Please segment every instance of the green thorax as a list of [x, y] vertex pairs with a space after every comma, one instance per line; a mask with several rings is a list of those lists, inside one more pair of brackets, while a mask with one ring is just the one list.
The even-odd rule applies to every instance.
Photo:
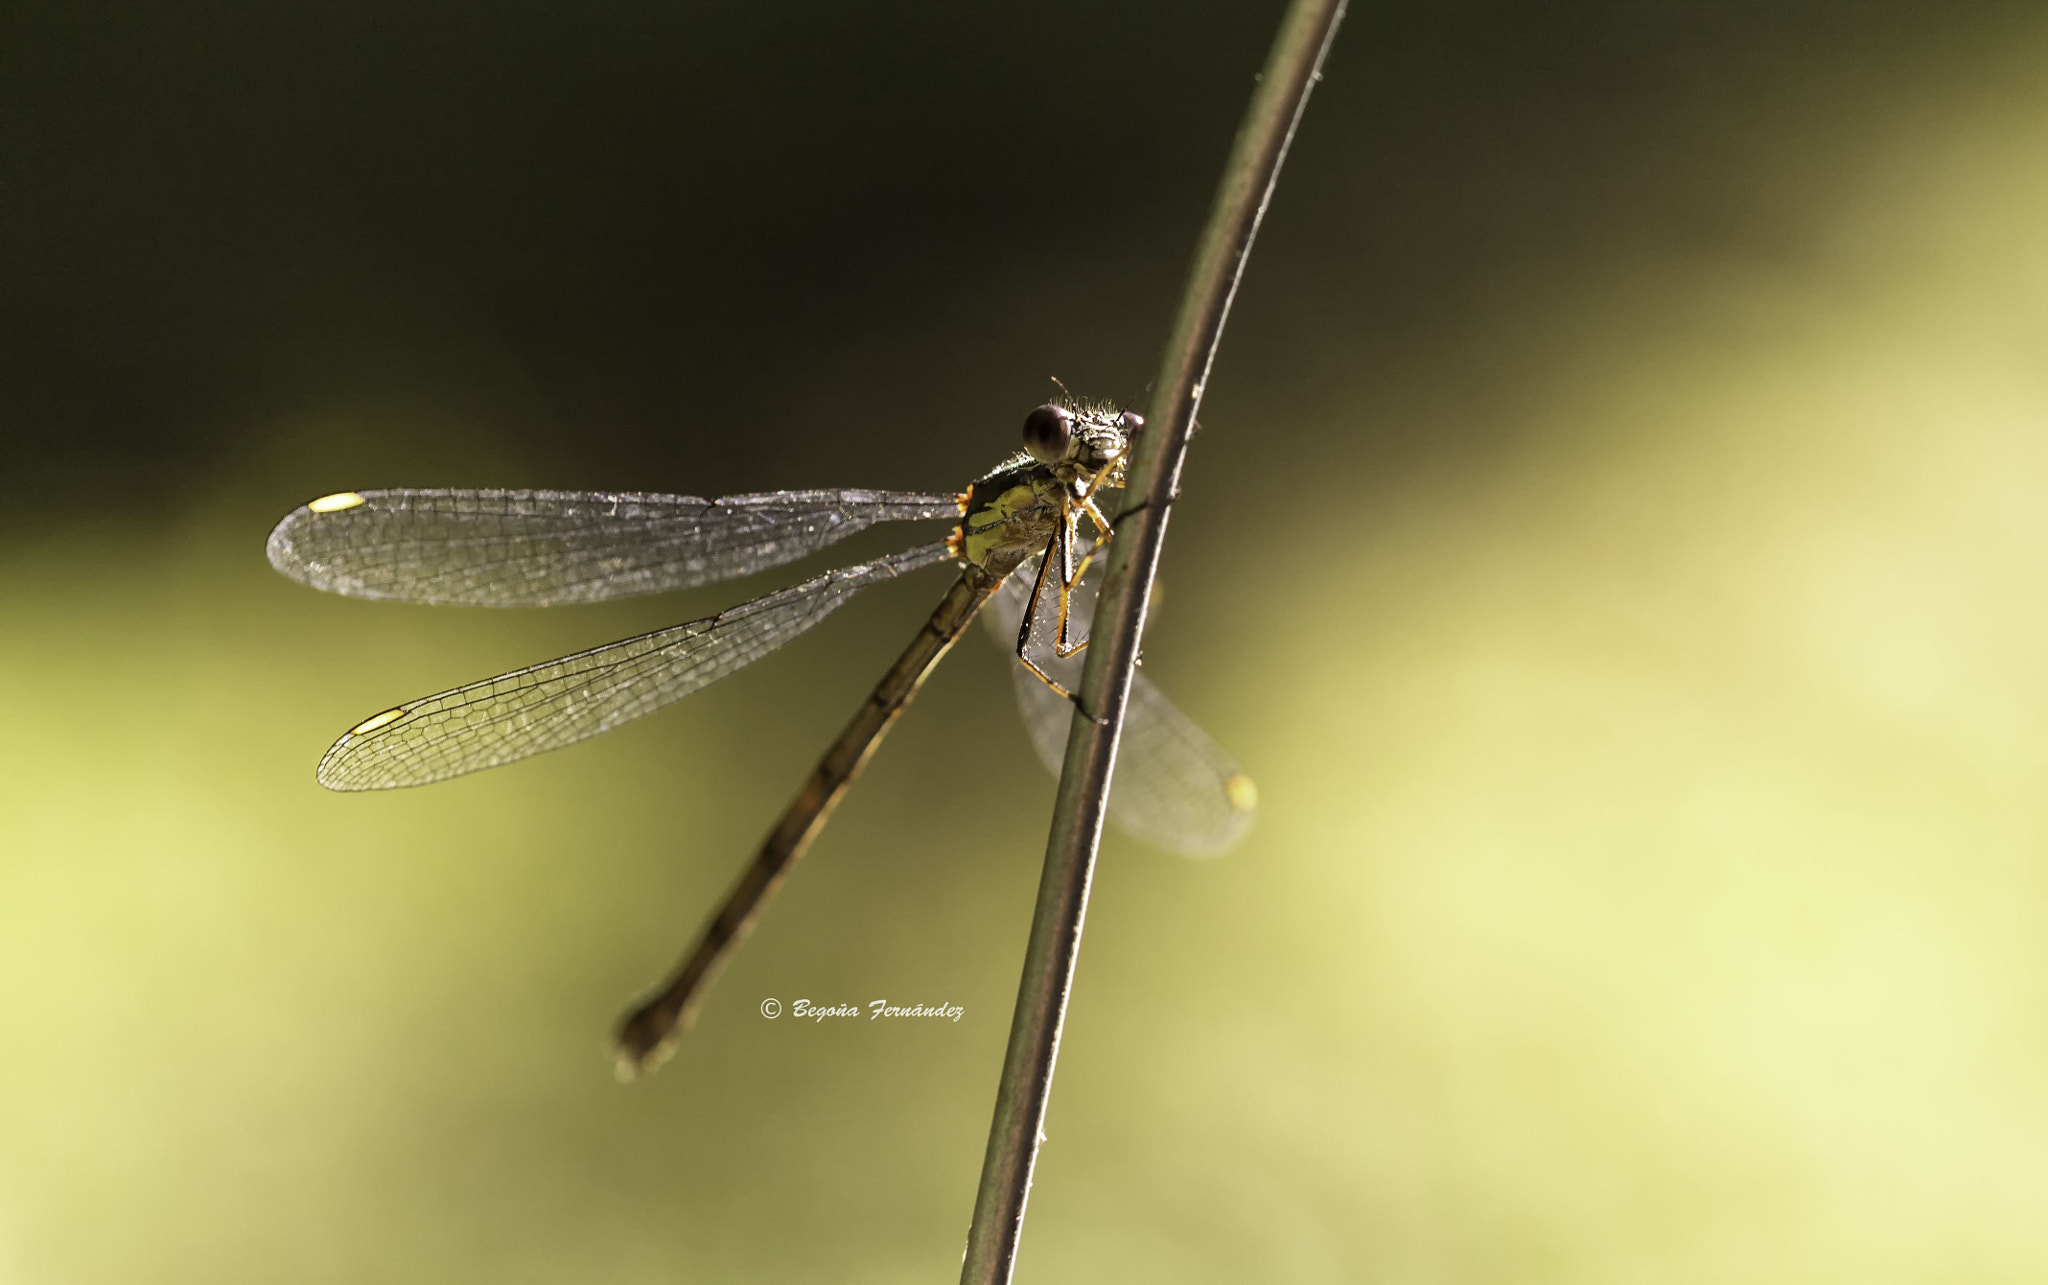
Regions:
[[1005, 575], [1016, 563], [1043, 550], [1060, 525], [1062, 484], [1051, 469], [1020, 453], [975, 482], [962, 497], [963, 518], [951, 541], [957, 556], [973, 565]]

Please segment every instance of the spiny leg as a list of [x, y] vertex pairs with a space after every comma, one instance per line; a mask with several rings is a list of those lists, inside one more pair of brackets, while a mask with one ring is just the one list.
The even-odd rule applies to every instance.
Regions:
[[[1064, 528], [1052, 536], [1041, 559], [1019, 628], [1016, 649], [1017, 659], [1041, 681], [1063, 698], [1078, 704], [1078, 697], [1046, 673], [1028, 654], [1032, 631], [1042, 601], [1048, 575], [1053, 565], [1055, 552], [1061, 550], [1066, 543]], [[1063, 585], [1057, 596], [1063, 626], [1067, 591]]]
[[[1066, 659], [1086, 649], [1087, 640], [1075, 644], [1070, 641], [1070, 601], [1072, 592], [1086, 574], [1095, 557], [1110, 540], [1112, 533], [1111, 526], [1089, 498], [1078, 501], [1079, 512], [1085, 512], [1097, 529], [1086, 553], [1075, 563], [1070, 563], [1064, 570], [1060, 599], [1059, 628], [1055, 644], [1055, 654], [1062, 659]], [[1066, 516], [1068, 544], [1078, 540], [1078, 516], [1070, 509]]]
[[[1071, 535], [1069, 526], [1065, 525], [1052, 537], [1043, 556], [1019, 627], [1017, 658], [1024, 667], [1059, 696], [1073, 704], [1083, 717], [1099, 723], [1103, 721], [1087, 710], [1078, 693], [1070, 690], [1049, 675], [1027, 655], [1034, 622], [1043, 600], [1047, 579], [1056, 553], [1060, 554], [1064, 562], [1071, 566]], [[1059, 632], [1063, 634], [1066, 626], [1068, 599], [1072, 586], [1071, 582], [1062, 584], [1056, 595], [1060, 616]], [[1063, 658], [1076, 653], [1086, 646], [1084, 641], [1080, 646], [1061, 652]], [[1055, 649], [1060, 652], [1060, 639], [1055, 638]]]
[[1073, 559], [1073, 547], [1078, 538], [1078, 515], [1071, 505], [1063, 506], [1060, 538], [1062, 557], [1061, 577], [1058, 598], [1057, 626], [1054, 642], [1054, 653], [1060, 659], [1067, 659], [1085, 649], [1086, 641], [1076, 644], [1070, 643], [1071, 605], [1072, 593], [1100, 544], [1100, 538], [1077, 566]]
[[[1076, 645], [1070, 641], [1070, 601], [1072, 592], [1086, 572], [1093, 559], [1113, 535], [1111, 524], [1094, 501], [1094, 494], [1132, 448], [1128, 444], [1116, 451], [1062, 507], [1063, 533], [1063, 559], [1055, 653], [1061, 659], [1068, 658], [1087, 648], [1086, 639]], [[1075, 565], [1072, 558], [1073, 545], [1078, 539], [1078, 516], [1085, 513], [1097, 530], [1087, 551]]]
[[[1088, 641], [1071, 642], [1071, 595], [1095, 557], [1112, 536], [1113, 527], [1094, 500], [1094, 495], [1132, 449], [1128, 444], [1118, 450], [1070, 496], [1062, 495], [1060, 529], [1052, 538], [1041, 561], [1020, 627], [1017, 648], [1018, 660], [1053, 691], [1072, 702], [1088, 716], [1077, 695], [1049, 675], [1027, 654], [1033, 624], [1042, 603], [1046, 579], [1055, 551], [1060, 555], [1054, 652], [1059, 659], [1068, 659], [1086, 649]], [[1086, 552], [1076, 562], [1073, 551], [1079, 539], [1079, 518], [1084, 513], [1096, 529]]]

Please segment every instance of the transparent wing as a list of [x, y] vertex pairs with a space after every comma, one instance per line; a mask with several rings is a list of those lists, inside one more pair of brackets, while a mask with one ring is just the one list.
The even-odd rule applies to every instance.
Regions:
[[687, 695], [767, 655], [815, 625], [865, 587], [944, 559], [948, 554], [942, 542], [832, 572], [706, 618], [602, 646], [416, 700], [374, 716], [343, 735], [322, 757], [317, 778], [330, 789], [351, 791], [419, 785], [507, 763], [595, 736]]
[[497, 490], [375, 490], [327, 497], [296, 509], [274, 528], [266, 545], [270, 562], [281, 573], [319, 589], [357, 597], [461, 605], [538, 606], [585, 602], [686, 588], [752, 573], [806, 556], [877, 522], [958, 517], [955, 497], [857, 490], [789, 491], [714, 499], [634, 493]]
[[[1132, 836], [1157, 847], [1191, 857], [1218, 855], [1236, 844], [1251, 827], [1257, 796], [1251, 781], [1230, 756], [1169, 701], [1141, 672], [1134, 677], [1108, 808], [1109, 817]], [[1012, 664], [1013, 684], [1026, 728], [1038, 757], [1056, 775], [1060, 772], [1074, 709], [1021, 664]], [[1078, 690], [1085, 653], [1060, 660], [1054, 653], [1057, 622], [1056, 581], [1049, 580], [1032, 623], [1032, 660], [1068, 688]], [[1011, 654], [1039, 567], [1035, 559], [1019, 568], [991, 601], [983, 617], [992, 636]], [[1086, 638], [1102, 562], [1098, 558], [1071, 597], [1070, 642]]]

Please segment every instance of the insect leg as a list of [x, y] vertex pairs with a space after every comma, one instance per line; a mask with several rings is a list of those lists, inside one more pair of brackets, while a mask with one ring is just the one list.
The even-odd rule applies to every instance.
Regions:
[[[1056, 681], [1035, 663], [1028, 654], [1032, 630], [1042, 602], [1048, 576], [1053, 568], [1055, 551], [1065, 549], [1064, 529], [1051, 538], [1043, 555], [1020, 624], [1016, 648], [1017, 658], [1028, 670], [1064, 699], [1077, 702], [1075, 694]], [[1067, 587], [1063, 584], [1057, 593], [1062, 630], [1064, 626]]]

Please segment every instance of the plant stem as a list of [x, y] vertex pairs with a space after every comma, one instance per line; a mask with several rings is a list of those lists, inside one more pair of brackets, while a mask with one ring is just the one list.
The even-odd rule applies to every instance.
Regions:
[[1192, 428], [1232, 299], [1290, 142], [1344, 10], [1344, 0], [1292, 0], [1247, 109], [1197, 250], [1138, 443], [1094, 618], [1081, 690], [1082, 708], [1096, 716], [1073, 721], [961, 1279], [964, 1285], [1005, 1285], [1011, 1279], [1077, 955], [1114, 761], [1161, 544]]

